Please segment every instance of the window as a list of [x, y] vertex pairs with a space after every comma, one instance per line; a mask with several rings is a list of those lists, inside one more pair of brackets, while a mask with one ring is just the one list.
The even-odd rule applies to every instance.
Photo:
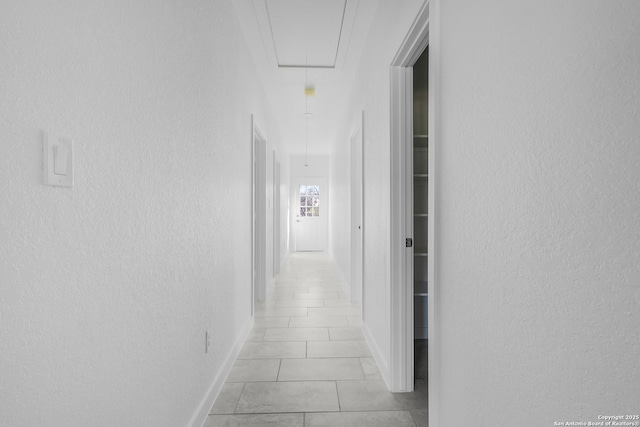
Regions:
[[319, 185], [301, 185], [299, 194], [300, 196], [300, 217], [319, 217], [319, 208], [320, 194]]

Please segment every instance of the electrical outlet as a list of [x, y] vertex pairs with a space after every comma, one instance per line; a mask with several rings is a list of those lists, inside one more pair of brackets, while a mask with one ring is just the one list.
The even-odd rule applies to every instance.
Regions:
[[211, 345], [211, 339], [212, 341], [211, 333], [208, 331], [206, 331], [205, 334], [205, 353], [208, 353]]

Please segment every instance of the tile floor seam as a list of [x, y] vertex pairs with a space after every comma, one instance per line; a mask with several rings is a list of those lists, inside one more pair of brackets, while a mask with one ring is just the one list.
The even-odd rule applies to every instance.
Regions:
[[[262, 386], [249, 385], [257, 382], [243, 382], [232, 413], [239, 416], [236, 423], [258, 413], [258, 418], [252, 418], [254, 424], [263, 415], [270, 416], [272, 426], [274, 415], [298, 414], [294, 423], [289, 417], [286, 425], [309, 426], [337, 424], [342, 425], [393, 425], [392, 420], [401, 421], [403, 426], [423, 426], [425, 409], [422, 397], [396, 400], [383, 384], [374, 358], [356, 342], [367, 342], [357, 331], [362, 325], [362, 306], [351, 304], [347, 296], [342, 279], [333, 272], [334, 266], [325, 253], [300, 254], [294, 253], [283, 266], [281, 274], [261, 309], [263, 315], [259, 327], [265, 331], [253, 334], [256, 343], [267, 343], [272, 346], [261, 349], [262, 355], [279, 356], [244, 360], [278, 359], [275, 381], [266, 376]], [[269, 329], [271, 338], [284, 328], [294, 329], [308, 327], [318, 337], [311, 329], [326, 330], [325, 340], [312, 340], [302, 332], [293, 332], [283, 337], [298, 337], [304, 339], [299, 341], [264, 341]], [[297, 399], [301, 392], [311, 393], [312, 398], [301, 405], [290, 400]], [[265, 394], [255, 392], [284, 392], [281, 398], [264, 400]], [[208, 427], [224, 425], [232, 419], [222, 415]], [[308, 371], [302, 363], [289, 364], [285, 359], [307, 361], [316, 371]], [[329, 406], [317, 404], [319, 397], [326, 398]], [[246, 351], [250, 357], [261, 356], [260, 351]], [[268, 316], [269, 312], [280, 314], [296, 313], [288, 316]], [[284, 353], [278, 347], [290, 342]], [[301, 289], [312, 295], [296, 295]], [[353, 375], [344, 370], [351, 365]], [[295, 369], [301, 367], [300, 375], [295, 374]], [[274, 389], [268, 384], [282, 384]], [[296, 307], [307, 309], [295, 312]], [[341, 316], [330, 316], [337, 313], [345, 313]], [[363, 378], [340, 379], [354, 376]], [[284, 377], [299, 378], [292, 381]], [[275, 368], [275, 363], [271, 362], [271, 369]], [[319, 386], [332, 381], [333, 387], [327, 384]], [[302, 356], [302, 341], [305, 349]]]
[[338, 400], [338, 407], [339, 411], [337, 412], [343, 412], [341, 403], [339, 390], [338, 388], [337, 381], [335, 381], [334, 384], [335, 384], [337, 400]]
[[362, 358], [360, 357], [361, 358], [357, 358], [359, 359], [359, 363], [363, 376], [363, 378], [367, 379], [367, 376], [364, 370], [364, 368], [362, 364]]
[[243, 385], [241, 392], [239, 394], [236, 402], [233, 409], [233, 414], [235, 414], [237, 410], [237, 408], [239, 404], [243, 393], [247, 383], [245, 382]]
[[418, 422], [415, 417], [412, 411], [409, 411], [411, 417], [414, 422], [415, 425], [418, 426]]
[[275, 379], [276, 383], [278, 380], [279, 382], [280, 372], [282, 365], [283, 358], [281, 358], [279, 363], [278, 372], [276, 376], [276, 381]]

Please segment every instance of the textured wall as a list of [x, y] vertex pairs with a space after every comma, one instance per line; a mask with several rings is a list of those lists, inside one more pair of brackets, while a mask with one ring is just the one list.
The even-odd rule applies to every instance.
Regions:
[[[363, 147], [364, 191], [364, 241], [363, 314], [365, 327], [368, 331], [371, 345], [384, 375], [387, 379], [390, 350], [390, 199], [390, 65], [423, 1], [417, 0], [399, 2], [391, 0], [379, 0], [370, 35], [363, 52], [352, 94], [349, 101], [349, 115], [345, 117], [335, 144], [345, 146], [347, 151], [355, 124], [362, 120], [362, 111], [364, 111], [364, 143]], [[339, 229], [349, 229], [348, 216], [344, 216], [342, 226], [336, 216], [332, 220], [332, 251], [336, 254], [349, 254], [349, 239], [338, 240], [336, 233]], [[333, 161], [334, 180], [341, 179], [339, 170], [346, 154], [338, 148]], [[335, 197], [344, 197], [339, 203], [344, 206], [350, 206], [349, 193], [342, 192]]]
[[640, 389], [640, 221], [640, 4], [634, 0], [557, 2], [441, 0], [441, 70], [440, 139], [435, 141], [437, 153], [437, 276], [436, 326], [441, 345], [435, 349], [442, 360], [439, 427], [474, 426], [550, 426], [555, 421], [595, 421], [598, 415], [638, 413]]
[[[270, 136], [253, 65], [229, 1], [81, 1], [47, 2], [26, 0], [0, 2], [0, 295], [0, 425], [13, 427], [41, 425], [60, 426], [110, 425], [127, 426], [185, 426], [192, 418], [250, 317], [250, 164], [250, 114], [254, 112], [263, 131]], [[73, 138], [75, 151], [75, 188], [69, 189], [42, 186], [41, 129]], [[204, 354], [204, 332], [210, 328], [214, 336], [212, 353]]]
[[334, 145], [331, 157], [330, 169], [331, 207], [329, 221], [329, 236], [328, 249], [336, 263], [340, 272], [349, 284], [351, 280], [351, 251], [350, 243], [351, 239], [350, 214], [351, 210], [350, 203], [350, 141], [346, 139], [338, 142]]

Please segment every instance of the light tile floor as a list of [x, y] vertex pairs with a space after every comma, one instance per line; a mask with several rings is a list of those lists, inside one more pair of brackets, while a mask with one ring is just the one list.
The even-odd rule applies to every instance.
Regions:
[[324, 253], [292, 253], [285, 262], [266, 301], [256, 305], [255, 325], [236, 361], [208, 417], [204, 427], [258, 426], [309, 427], [329, 426], [336, 427], [405, 427], [427, 426], [427, 385], [425, 380], [416, 380], [416, 391], [412, 393], [389, 393], [362, 334], [360, 307], [352, 305], [344, 291], [343, 282], [329, 256]]

